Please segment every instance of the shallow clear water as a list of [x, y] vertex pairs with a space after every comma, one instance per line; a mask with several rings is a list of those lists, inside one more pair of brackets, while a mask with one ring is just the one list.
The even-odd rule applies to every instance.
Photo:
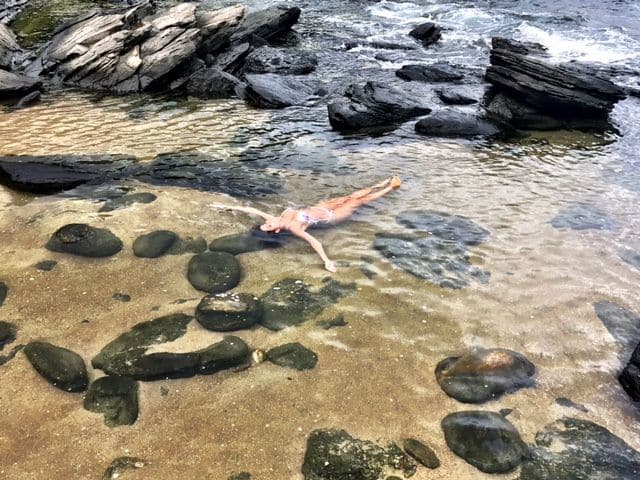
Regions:
[[[192, 313], [201, 296], [185, 279], [187, 255], [144, 260], [133, 256], [130, 245], [138, 235], [162, 228], [209, 240], [248, 229], [255, 219], [209, 208], [210, 203], [245, 204], [275, 212], [289, 205], [310, 204], [372, 184], [394, 173], [403, 177], [403, 188], [360, 210], [348, 224], [316, 232], [332, 258], [341, 263], [336, 279], [356, 282], [358, 290], [321, 314], [320, 320], [344, 313], [349, 326], [325, 331], [312, 321], [277, 333], [256, 329], [237, 333], [253, 347], [263, 349], [298, 340], [319, 354], [318, 368], [301, 374], [266, 363], [241, 372], [141, 384], [141, 415], [135, 426], [108, 429], [100, 416], [82, 410], [81, 396], [56, 391], [36, 375], [22, 354], [1, 368], [0, 410], [6, 412], [0, 430], [0, 472], [4, 478], [98, 478], [113, 458], [132, 454], [150, 462], [130, 478], [226, 478], [234, 471], [251, 471], [256, 479], [298, 479], [307, 435], [316, 427], [340, 427], [359, 437], [386, 443], [415, 435], [433, 446], [444, 465], [436, 471], [419, 470], [414, 479], [489, 479], [446, 449], [439, 422], [449, 412], [470, 409], [443, 394], [432, 373], [438, 361], [476, 346], [509, 348], [522, 353], [537, 365], [536, 386], [477, 407], [486, 410], [514, 409], [509, 417], [528, 443], [544, 425], [564, 415], [580, 416], [605, 426], [640, 450], [639, 414], [617, 382], [619, 347], [593, 311], [592, 302], [607, 299], [640, 313], [639, 271], [617, 257], [622, 248], [640, 249], [640, 160], [638, 144], [640, 102], [634, 98], [619, 104], [613, 115], [622, 135], [595, 136], [576, 132], [537, 133], [516, 142], [430, 139], [415, 135], [412, 122], [379, 136], [343, 135], [330, 131], [324, 104], [277, 111], [252, 110], [239, 101], [179, 100], [153, 96], [103, 97], [71, 90], [45, 95], [43, 102], [26, 110], [0, 113], [0, 154], [126, 154], [148, 163], [158, 154], [197, 151], [227, 165], [284, 179], [284, 190], [277, 195], [242, 199], [186, 188], [126, 182], [127, 186], [157, 194], [158, 201], [104, 214], [88, 191], [37, 198], [0, 189], [0, 251], [3, 255], [2, 279], [11, 287], [1, 317], [19, 325], [19, 343], [42, 339], [72, 349], [88, 361], [109, 341], [136, 323], [174, 312]], [[579, 13], [574, 2], [345, 2], [302, 3], [301, 44], [320, 53], [319, 77], [334, 88], [365, 78], [393, 79], [394, 69], [405, 62], [447, 60], [481, 69], [487, 64], [490, 35], [499, 34], [546, 43], [557, 60], [578, 58], [640, 68], [640, 9], [636, 2], [580, 2]], [[464, 215], [491, 232], [486, 242], [470, 249], [473, 263], [492, 274], [487, 284], [473, 283], [461, 290], [445, 290], [393, 267], [371, 247], [376, 233], [398, 229], [393, 215], [417, 207]], [[279, 279], [292, 276], [318, 285], [326, 275], [319, 260], [304, 243], [292, 242], [284, 248], [241, 255], [244, 278], [237, 290], [260, 294]], [[108, 260], [85, 260], [48, 252], [42, 245], [63, 224], [80, 221], [109, 228], [125, 242], [125, 250]], [[441, 46], [429, 50], [391, 51], [359, 48], [346, 52], [340, 47], [348, 38], [381, 39], [412, 45], [405, 33], [425, 16], [446, 27]], [[556, 230], [549, 224], [560, 210], [577, 202], [592, 203], [616, 220], [615, 230]], [[220, 336], [192, 326], [188, 335], [168, 348], [184, 352], [213, 343]], [[553, 401], [563, 396], [588, 407], [588, 414], [566, 409]], [[49, 258], [59, 262], [52, 272], [38, 272], [33, 265]], [[129, 304], [112, 300], [113, 293], [130, 294]], [[368, 279], [362, 267], [377, 274]]]

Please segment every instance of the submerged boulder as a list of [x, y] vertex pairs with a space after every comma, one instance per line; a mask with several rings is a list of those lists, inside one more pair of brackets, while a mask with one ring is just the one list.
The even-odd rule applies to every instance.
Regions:
[[503, 349], [479, 349], [461, 356], [447, 358], [438, 363], [435, 370], [436, 378], [442, 389], [450, 396], [463, 403], [482, 403], [499, 397], [505, 393], [510, 393], [524, 387], [529, 387], [534, 384], [533, 377], [535, 373], [535, 366], [524, 356], [514, 351]]
[[85, 364], [81, 357], [72, 351], [46, 342], [31, 342], [24, 347], [24, 352], [27, 358], [37, 372], [54, 386], [62, 390], [70, 392], [81, 392], [86, 390], [88, 385], [88, 377]]
[[501, 415], [493, 412], [477, 411], [465, 411], [451, 414], [445, 417], [441, 423], [447, 445], [454, 453], [481, 471], [487, 473], [505, 473], [511, 471], [521, 464], [528, 450], [514, 426]]
[[282, 367], [293, 368], [301, 371], [315, 368], [318, 361], [317, 354], [297, 342], [285, 344], [271, 349], [266, 353], [266, 358], [271, 362]]
[[221, 293], [236, 287], [239, 283], [242, 275], [242, 271], [239, 263], [234, 256], [225, 252], [204, 252], [191, 258], [188, 265], [187, 277], [192, 286], [196, 289], [210, 293]]
[[606, 213], [594, 205], [586, 203], [576, 203], [567, 207], [561, 211], [552, 219], [551, 224], [554, 228], [559, 229], [586, 230], [592, 229], [599, 230], [614, 230], [618, 224]]
[[254, 229], [248, 233], [234, 234], [218, 238], [212, 241], [209, 245], [209, 250], [214, 251], [226, 252], [235, 255], [268, 249], [282, 247], [286, 241], [286, 235], [280, 235], [266, 234], [260, 230]]
[[196, 308], [195, 316], [199, 323], [206, 329], [216, 331], [230, 331], [249, 328], [259, 322], [262, 316], [262, 305], [257, 297], [250, 294], [242, 293], [217, 293], [219, 294], [208, 295], [203, 298]]
[[112, 427], [123, 425], [130, 425], [134, 424], [138, 417], [138, 385], [136, 381], [128, 377], [114, 376], [106, 376], [98, 379], [92, 383], [84, 399], [84, 408], [90, 411], [104, 414], [104, 421], [107, 426]]
[[370, 81], [363, 85], [352, 84], [347, 88], [344, 98], [333, 102], [328, 105], [329, 120], [334, 130], [343, 131], [356, 130], [370, 127], [395, 125], [414, 117], [430, 113], [431, 109], [401, 90], [383, 83]]
[[69, 224], [62, 227], [55, 232], [47, 243], [46, 248], [51, 251], [89, 257], [105, 257], [114, 255], [122, 249], [123, 245], [122, 241], [113, 234], [110, 230], [93, 227], [86, 224]]
[[576, 479], [593, 480], [630, 480], [640, 478], [640, 453], [605, 428], [590, 421], [576, 418], [563, 417], [536, 434], [535, 445], [530, 448], [530, 454], [523, 463], [519, 480], [572, 480]]
[[485, 136], [493, 136], [501, 134], [502, 130], [495, 124], [479, 115], [450, 109], [443, 109], [432, 113], [426, 117], [418, 121], [415, 127], [416, 132], [425, 135], [443, 137], [462, 137]]
[[623, 363], [627, 361], [635, 347], [640, 340], [640, 315], [637, 314], [615, 303], [607, 301], [600, 301], [593, 304], [594, 310], [596, 314], [613, 338], [619, 348], [619, 358]]

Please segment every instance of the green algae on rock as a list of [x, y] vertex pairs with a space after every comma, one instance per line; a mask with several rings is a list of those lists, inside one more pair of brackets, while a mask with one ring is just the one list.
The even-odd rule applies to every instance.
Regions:
[[302, 344], [297, 342], [285, 344], [271, 349], [266, 353], [266, 358], [271, 362], [282, 367], [293, 368], [302, 371], [312, 369], [317, 365], [318, 359], [317, 354], [303, 346]]
[[196, 308], [195, 315], [197, 320], [204, 328], [214, 331], [230, 331], [249, 328], [259, 322], [262, 316], [262, 305], [258, 298], [251, 294], [243, 293], [218, 293], [203, 297], [201, 301]]
[[239, 263], [233, 255], [225, 252], [205, 252], [194, 256], [189, 260], [187, 277], [192, 286], [196, 289], [210, 293], [220, 293], [231, 289], [238, 285], [242, 275], [242, 271]]
[[38, 373], [54, 386], [62, 390], [70, 392], [81, 392], [86, 390], [88, 385], [88, 377], [85, 364], [81, 357], [72, 351], [46, 342], [32, 342], [24, 347], [24, 352], [31, 364]]
[[520, 353], [505, 349], [479, 349], [461, 356], [447, 358], [438, 363], [435, 370], [436, 378], [442, 389], [450, 396], [461, 402], [468, 403], [482, 403], [497, 398], [506, 393], [510, 393], [525, 387], [534, 385], [533, 376], [536, 370], [534, 365]]
[[107, 229], [92, 227], [86, 224], [69, 224], [62, 227], [55, 232], [47, 243], [46, 248], [51, 251], [70, 254], [87, 257], [106, 257], [114, 255], [122, 249], [123, 245], [122, 241]]
[[487, 473], [506, 473], [516, 468], [522, 461], [528, 450], [514, 426], [501, 415], [493, 412], [481, 411], [464, 411], [450, 414], [442, 420], [441, 425], [447, 445], [454, 453], [481, 471]]
[[84, 408], [90, 411], [104, 414], [104, 421], [107, 426], [112, 427], [123, 425], [130, 425], [134, 424], [138, 417], [138, 385], [136, 381], [128, 377], [116, 376], [106, 376], [95, 380], [90, 386], [84, 400]]

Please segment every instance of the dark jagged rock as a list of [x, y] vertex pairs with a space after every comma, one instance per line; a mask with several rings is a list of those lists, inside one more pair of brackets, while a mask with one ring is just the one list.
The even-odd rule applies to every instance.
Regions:
[[192, 286], [196, 289], [210, 293], [220, 293], [231, 289], [239, 284], [242, 274], [240, 265], [233, 255], [223, 252], [205, 252], [192, 257], [188, 265], [187, 277]]
[[249, 328], [260, 321], [262, 314], [262, 305], [257, 297], [253, 295], [244, 293], [218, 293], [220, 294], [208, 295], [203, 298], [196, 308], [195, 315], [199, 323], [208, 330], [219, 331], [230, 331]]
[[183, 353], [174, 353], [162, 352], [146, 354], [149, 346], [175, 340], [185, 334], [187, 325], [194, 318], [183, 314], [175, 314], [139, 324], [110, 343], [92, 360], [92, 365], [110, 375], [126, 376], [139, 380], [152, 380], [189, 377], [198, 374], [209, 374], [246, 363], [250, 355], [250, 350], [246, 343], [237, 337], [227, 336], [221, 341], [198, 351]]
[[5, 282], [1, 281], [0, 282], [0, 307], [4, 304], [4, 300], [5, 301], [8, 294], [9, 288]]
[[302, 75], [310, 73], [315, 70], [318, 62], [317, 57], [314, 53], [306, 51], [294, 49], [281, 49], [265, 46], [254, 50], [247, 56], [244, 66], [245, 71], [251, 73], [272, 73], [294, 75]]
[[215, 54], [227, 47], [231, 36], [238, 25], [242, 21], [246, 14], [246, 6], [239, 4], [213, 11], [198, 10], [196, 13], [197, 24], [202, 34], [203, 39], [199, 48], [200, 53], [204, 58], [208, 53]]
[[431, 83], [448, 82], [457, 82], [463, 79], [465, 76], [454, 67], [447, 63], [442, 62], [430, 65], [413, 64], [405, 65], [396, 71], [396, 76], [408, 81], [418, 81]]
[[57, 261], [51, 260], [45, 260], [47, 261], [43, 261], [36, 264], [36, 269], [40, 271], [51, 271], [57, 265]]
[[301, 105], [311, 98], [314, 92], [314, 88], [296, 77], [286, 75], [268, 74], [247, 74], [245, 78], [246, 85], [242, 93], [242, 97], [251, 105], [260, 108], [282, 108], [297, 105]]
[[167, 253], [178, 239], [179, 238], [177, 234], [171, 231], [163, 230], [160, 230], [139, 236], [133, 243], [133, 251], [135, 256], [145, 258], [157, 258]]
[[124, 195], [117, 198], [107, 200], [103, 206], [99, 210], [99, 212], [109, 212], [114, 210], [123, 209], [137, 203], [147, 204], [151, 203], [158, 198], [155, 194], [148, 192], [140, 192]]
[[12, 31], [0, 22], [0, 69], [5, 70], [12, 70], [16, 61], [18, 56], [22, 55], [22, 50], [18, 44]]
[[30, 0], [4, 0], [0, 5], [0, 24], [5, 24], [9, 23], [29, 4]]
[[572, 480], [576, 479], [593, 480], [615, 479], [620, 480], [630, 480], [640, 478], [640, 454], [618, 437], [605, 428], [590, 421], [574, 418], [564, 417], [549, 425], [535, 436], [535, 446], [530, 447], [530, 455], [523, 463], [519, 480]]
[[436, 92], [440, 100], [444, 103], [448, 105], [469, 105], [478, 103], [478, 100], [474, 98], [465, 95], [454, 91], [440, 90]]
[[487, 282], [490, 274], [471, 264], [467, 246], [479, 245], [490, 233], [466, 217], [428, 210], [411, 210], [400, 213], [395, 219], [398, 223], [410, 229], [420, 231], [409, 234], [403, 233], [384, 233], [378, 234], [373, 246], [398, 267], [417, 277], [422, 278], [445, 288], [457, 289], [466, 286], [471, 278], [481, 282]]
[[493, 412], [477, 411], [465, 411], [451, 414], [445, 417], [441, 423], [447, 445], [454, 453], [481, 471], [487, 473], [506, 473], [516, 468], [522, 461], [527, 452], [527, 447], [521, 439], [519, 433], [512, 424], [501, 415]]
[[640, 252], [628, 249], [626, 249], [619, 252], [619, 257], [625, 262], [639, 270], [640, 270]]
[[54, 386], [62, 390], [70, 392], [81, 392], [86, 390], [88, 385], [88, 377], [86, 367], [84, 362], [80, 356], [70, 350], [44, 342], [32, 342], [24, 347], [24, 353], [36, 371], [50, 383]]
[[364, 86], [355, 84], [350, 85], [345, 92], [345, 98], [333, 102], [328, 105], [329, 120], [333, 129], [341, 131], [357, 130], [370, 127], [394, 125], [414, 117], [430, 113], [431, 109], [410, 97], [407, 93], [383, 83], [369, 81]]
[[253, 43], [246, 42], [235, 45], [224, 51], [223, 51], [214, 57], [210, 55], [206, 56], [207, 63], [211, 68], [220, 70], [238, 76], [242, 71], [247, 57], [254, 49]]
[[535, 372], [535, 366], [524, 356], [514, 351], [503, 349], [480, 349], [462, 356], [447, 358], [438, 363], [435, 370], [436, 378], [442, 389], [450, 396], [463, 403], [482, 403], [499, 397], [505, 393], [511, 393], [521, 388], [533, 386], [533, 376]]
[[287, 327], [300, 324], [320, 313], [325, 307], [336, 302], [343, 296], [355, 290], [355, 284], [343, 284], [332, 280], [319, 289], [314, 290], [307, 284], [300, 280], [288, 278], [275, 283], [260, 299], [263, 305], [264, 311], [261, 324], [271, 330], [281, 330]]
[[317, 354], [303, 346], [301, 343], [296, 342], [278, 346], [267, 351], [266, 358], [271, 362], [282, 367], [293, 368], [302, 371], [312, 369], [317, 365], [318, 359]]
[[243, 82], [236, 77], [216, 67], [204, 68], [198, 71], [191, 76], [186, 83], [185, 88], [187, 93], [194, 96], [205, 99], [226, 98], [230, 98], [236, 96], [236, 90], [245, 88]]
[[111, 231], [90, 226], [86, 224], [69, 224], [62, 227], [55, 232], [47, 243], [46, 248], [51, 251], [89, 257], [105, 257], [115, 255], [122, 249], [123, 245], [122, 241], [114, 235]]
[[476, 114], [469, 113], [450, 109], [443, 109], [432, 113], [426, 117], [418, 121], [415, 127], [415, 131], [423, 135], [445, 137], [495, 136], [502, 133], [501, 129], [494, 123]]
[[107, 376], [98, 379], [91, 384], [84, 400], [84, 408], [90, 411], [104, 414], [104, 421], [107, 426], [112, 427], [123, 425], [130, 425], [134, 424], [138, 417], [138, 385], [136, 381], [128, 377], [114, 376]]
[[42, 84], [39, 80], [0, 69], [0, 99], [23, 96], [28, 93], [41, 88]]
[[40, 91], [34, 91], [21, 98], [18, 102], [15, 107], [16, 110], [26, 108], [40, 101], [42, 95]]
[[415, 473], [416, 464], [402, 452], [396, 445], [392, 444], [386, 449], [368, 441], [359, 440], [351, 436], [344, 430], [331, 429], [313, 430], [308, 438], [302, 471], [305, 480], [383, 480], [384, 472], [388, 467], [398, 470], [403, 469], [404, 476], [408, 477]]
[[576, 203], [564, 209], [560, 212], [552, 219], [551, 223], [554, 228], [559, 229], [586, 230], [590, 229], [603, 230], [614, 230], [617, 226], [615, 221], [609, 217], [606, 213], [593, 205], [585, 203]]
[[635, 401], [640, 401], [640, 345], [639, 343], [633, 352], [628, 363], [618, 377], [620, 383], [629, 396]]
[[417, 40], [422, 43], [423, 46], [426, 47], [438, 41], [441, 37], [441, 28], [430, 21], [417, 26], [409, 32], [409, 35]]
[[403, 441], [403, 448], [410, 456], [424, 466], [431, 469], [435, 469], [440, 466], [440, 462], [434, 451], [429, 447], [418, 440], [410, 438]]
[[242, 43], [253, 37], [258, 37], [271, 42], [286, 33], [298, 22], [301, 12], [300, 8], [277, 5], [260, 11], [252, 12], [246, 15], [240, 23], [238, 27], [232, 34], [230, 39], [231, 43]]
[[600, 301], [593, 304], [595, 312], [616, 342], [619, 348], [619, 357], [622, 362], [626, 362], [633, 350], [640, 340], [640, 316], [629, 310], [615, 303], [607, 301]]
[[4, 365], [5, 364], [14, 358], [17, 354], [19, 352], [24, 348], [24, 345], [20, 344], [19, 345], [15, 345], [8, 353], [7, 355], [0, 355], [0, 366]]
[[12, 343], [16, 338], [17, 329], [15, 325], [11, 323], [4, 321], [0, 321], [0, 351], [2, 351], [5, 345]]
[[253, 229], [248, 233], [234, 234], [218, 238], [212, 241], [209, 245], [209, 249], [212, 251], [226, 252], [235, 255], [268, 249], [281, 247], [286, 241], [287, 236], [281, 235], [273, 235], [266, 234], [257, 229]]
[[102, 477], [102, 480], [114, 480], [118, 478], [126, 471], [132, 469], [139, 469], [145, 466], [145, 461], [139, 458], [135, 457], [130, 457], [126, 456], [115, 459], [105, 471]]
[[497, 38], [493, 38], [490, 65], [484, 78], [494, 87], [487, 99], [488, 110], [503, 121], [510, 123], [517, 128], [553, 129], [560, 128], [573, 128], [603, 130], [608, 124], [608, 115], [615, 104], [626, 96], [624, 89], [597, 75], [597, 69], [587, 65], [573, 64], [554, 65], [539, 57], [540, 49], [536, 50], [529, 45]]

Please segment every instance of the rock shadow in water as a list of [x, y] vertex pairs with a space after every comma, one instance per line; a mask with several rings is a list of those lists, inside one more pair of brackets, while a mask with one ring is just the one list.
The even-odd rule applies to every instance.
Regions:
[[606, 213], [594, 205], [586, 203], [576, 203], [564, 209], [560, 212], [552, 219], [551, 223], [554, 228], [559, 229], [586, 230], [592, 229], [599, 230], [614, 230], [617, 226], [616, 222]]
[[633, 350], [640, 341], [640, 316], [615, 303], [608, 301], [601, 301], [593, 303], [594, 311], [616, 342], [619, 348], [618, 356], [621, 362], [626, 362]]

